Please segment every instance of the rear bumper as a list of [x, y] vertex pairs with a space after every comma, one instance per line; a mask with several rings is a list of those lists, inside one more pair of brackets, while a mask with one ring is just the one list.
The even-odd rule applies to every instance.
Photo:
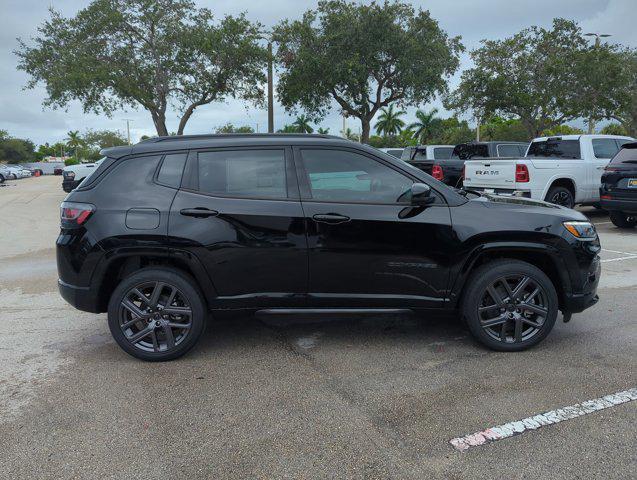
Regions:
[[531, 198], [532, 194], [530, 190], [526, 190], [510, 189], [502, 188], [476, 187], [468, 185], [464, 185], [466, 189], [480, 192], [489, 193], [506, 196], [514, 196], [527, 198]]
[[64, 191], [68, 193], [75, 189], [78, 185], [79, 185], [80, 181], [64, 179], [62, 183], [62, 187]]
[[64, 300], [77, 309], [88, 312], [95, 313], [99, 312], [98, 292], [95, 291], [89, 287], [81, 287], [65, 283], [60, 279], [58, 279], [58, 283], [59, 291]]
[[634, 200], [630, 199], [613, 199], [609, 200], [605, 199], [601, 199], [600, 202], [601, 208], [608, 211], [620, 211], [626, 213], [632, 213], [637, 214], [637, 195]]

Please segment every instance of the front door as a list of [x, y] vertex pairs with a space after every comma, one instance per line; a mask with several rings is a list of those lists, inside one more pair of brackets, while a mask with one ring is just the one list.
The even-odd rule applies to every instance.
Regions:
[[273, 306], [304, 306], [307, 283], [307, 246], [302, 209], [299, 200], [295, 174], [290, 161], [291, 151], [283, 147], [265, 148], [238, 148], [191, 152], [180, 191], [176, 195], [171, 209], [169, 235], [171, 246], [194, 254], [205, 267], [213, 283], [219, 308], [245, 307], [262, 308]]
[[427, 207], [412, 208], [409, 204], [409, 189], [416, 179], [373, 155], [352, 149], [337, 148], [300, 147], [294, 151], [304, 212], [307, 224], [309, 259], [309, 299], [312, 305], [330, 307], [387, 307], [398, 308], [421, 307], [440, 307], [444, 301], [448, 287], [450, 247], [453, 242], [449, 208], [438, 193], [436, 203]]

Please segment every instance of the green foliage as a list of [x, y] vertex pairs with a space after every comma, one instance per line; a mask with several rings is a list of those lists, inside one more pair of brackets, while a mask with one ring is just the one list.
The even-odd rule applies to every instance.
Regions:
[[600, 134], [629, 136], [627, 129], [622, 125], [618, 123], [610, 123], [602, 128], [600, 131]]
[[86, 146], [99, 150], [110, 147], [120, 146], [124, 146], [128, 144], [128, 141], [124, 134], [117, 130], [88, 130], [82, 135], [82, 140]]
[[490, 117], [480, 125], [480, 139], [487, 141], [493, 140], [500, 141], [528, 141], [532, 140], [529, 136], [528, 131], [519, 119], [506, 119], [495, 115]]
[[166, 108], [171, 103], [182, 112], [177, 133], [182, 134], [189, 118], [198, 107], [227, 97], [240, 98], [258, 102], [261, 98], [267, 52], [260, 44], [260, 25], [249, 22], [243, 14], [237, 17], [227, 16], [216, 22], [209, 10], [196, 8], [191, 0], [93, 0], [89, 6], [79, 11], [74, 18], [66, 18], [52, 9], [50, 18], [39, 27], [37, 36], [30, 46], [21, 40], [16, 54], [19, 59], [18, 68], [29, 74], [28, 89], [44, 83], [47, 92], [46, 107], [64, 107], [74, 100], [79, 100], [86, 112], [111, 114], [121, 107], [142, 107], [151, 113], [158, 135], [167, 135]]
[[605, 117], [617, 121], [622, 125], [629, 136], [637, 137], [637, 50], [627, 50], [622, 53], [622, 69], [619, 76], [621, 79], [620, 86], [608, 94], [612, 100], [610, 104], [606, 107], [608, 110]]
[[300, 133], [297, 126], [294, 124], [287, 124], [281, 129], [277, 130], [277, 133]]
[[402, 107], [426, 102], [447, 89], [445, 78], [454, 73], [458, 66], [458, 54], [463, 49], [458, 37], [449, 38], [427, 12], [397, 1], [380, 3], [362, 4], [340, 0], [324, 0], [319, 2], [317, 10], [307, 10], [300, 21], [285, 20], [275, 27], [273, 38], [279, 45], [277, 55], [281, 68], [277, 89], [280, 101], [288, 111], [304, 110], [316, 121], [326, 115], [335, 99], [343, 114], [360, 119], [362, 128], [362, 141], [368, 142], [371, 121], [380, 109], [394, 103]]
[[80, 163], [78, 159], [74, 157], [70, 157], [64, 161], [65, 165], [65, 166], [76, 165]]
[[293, 123], [299, 133], [313, 133], [313, 129], [310, 124], [310, 119], [305, 115], [299, 115]]
[[[597, 118], [610, 115], [612, 101], [602, 100], [601, 95], [616, 98], [614, 91], [626, 81], [616, 74], [620, 69], [619, 51], [616, 47], [604, 45], [590, 48], [576, 22], [554, 18], [552, 29], [531, 27], [503, 40], [483, 40], [481, 47], [470, 53], [475, 66], [463, 72], [459, 88], [446, 99], [446, 107], [461, 111], [471, 110], [480, 116], [498, 115], [507, 118], [518, 118], [527, 131], [527, 138], [537, 137], [542, 131], [583, 116]], [[607, 79], [609, 73], [616, 76]]]
[[437, 135], [440, 135], [441, 124], [441, 120], [435, 116], [439, 111], [435, 108], [434, 108], [428, 112], [418, 109], [416, 113], [416, 121], [408, 126], [408, 129], [414, 130], [414, 136], [420, 144], [427, 144], [431, 139]]
[[217, 134], [240, 133], [254, 133], [254, 129], [250, 126], [246, 125], [237, 127], [232, 124], [233, 123], [228, 122], [220, 127], [218, 127], [213, 131]]
[[329, 128], [324, 128], [320, 127], [317, 129], [317, 133], [319, 134], [323, 134], [325, 135], [329, 134]]
[[374, 126], [376, 132], [384, 136], [394, 136], [401, 132], [406, 123], [401, 118], [406, 112], [402, 110], [394, 111], [393, 105], [390, 104], [388, 107], [380, 110], [380, 114], [378, 120]]
[[6, 161], [10, 163], [20, 163], [36, 160], [35, 149], [35, 145], [29, 140], [10, 137], [6, 131], [2, 130], [0, 133], [0, 160]]
[[361, 141], [361, 137], [359, 134], [355, 133], [348, 127], [343, 133], [342, 131], [344, 138], [345, 138], [352, 141], [359, 142]]
[[461, 143], [467, 142], [475, 139], [475, 131], [469, 127], [468, 123], [464, 120], [460, 121], [456, 116], [441, 120], [437, 134], [432, 137], [429, 141], [430, 144], [455, 145]]
[[549, 129], [544, 130], [541, 134], [541, 136], [550, 136], [571, 135], [580, 135], [585, 133], [583, 130], [575, 127], [572, 127], [566, 124], [561, 124]]

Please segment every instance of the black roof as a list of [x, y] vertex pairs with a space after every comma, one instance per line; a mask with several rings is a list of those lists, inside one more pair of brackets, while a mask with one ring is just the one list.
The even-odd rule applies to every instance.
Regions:
[[103, 149], [100, 154], [108, 157], [117, 158], [133, 154], [159, 152], [199, 148], [208, 148], [232, 146], [255, 146], [276, 145], [331, 144], [356, 143], [337, 136], [318, 134], [300, 134], [278, 133], [276, 134], [219, 134], [197, 135], [165, 136], [155, 137], [144, 140], [137, 144], [129, 146], [114, 147]]

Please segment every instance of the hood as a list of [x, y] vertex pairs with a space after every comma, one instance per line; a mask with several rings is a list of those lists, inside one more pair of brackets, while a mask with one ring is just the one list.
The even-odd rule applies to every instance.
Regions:
[[587, 217], [580, 212], [544, 201], [520, 197], [492, 195], [488, 194], [484, 194], [480, 197], [470, 201], [481, 202], [488, 208], [504, 208], [521, 214], [528, 213], [555, 215], [564, 218], [565, 220], [588, 221]]

